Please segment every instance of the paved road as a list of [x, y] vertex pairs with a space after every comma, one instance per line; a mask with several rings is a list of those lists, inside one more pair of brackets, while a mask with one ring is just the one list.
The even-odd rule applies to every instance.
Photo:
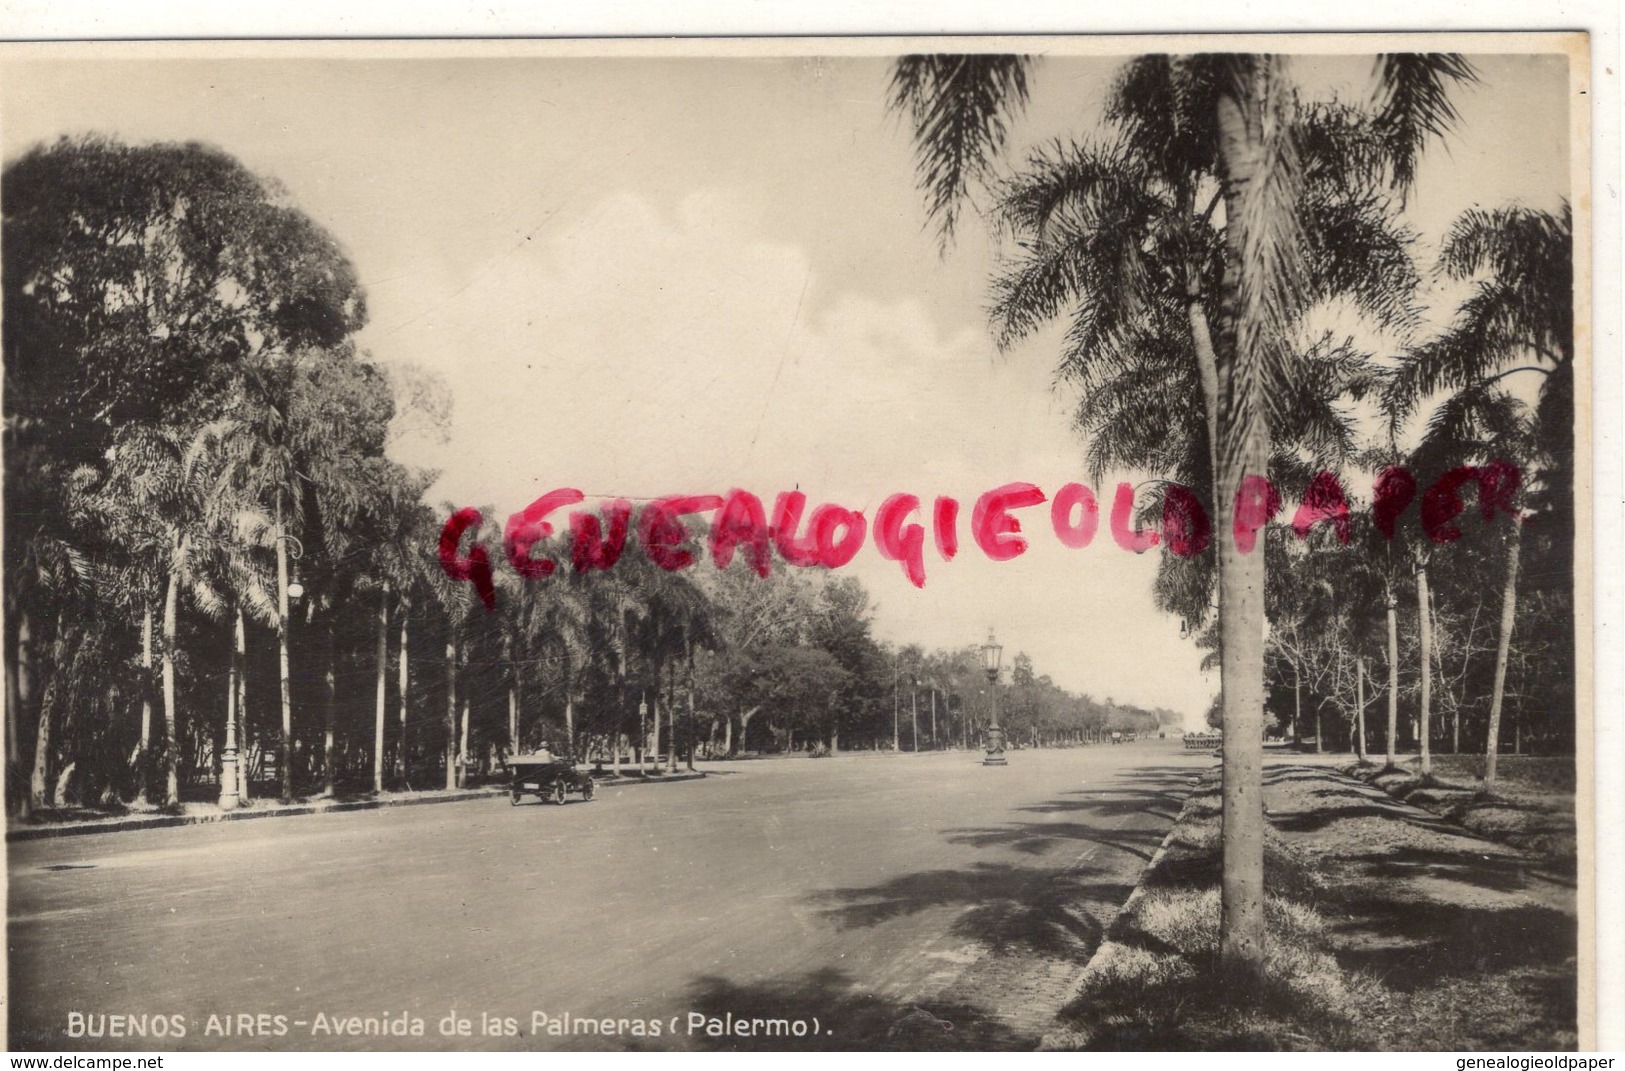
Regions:
[[[510, 807], [506, 799], [15, 843], [8, 852], [12, 1047], [313, 1048], [1000, 1048], [1032, 1044], [1175, 816], [1189, 775], [1212, 761], [1162, 742], [1071, 750], [1012, 752], [1009, 767], [988, 770], [966, 753], [718, 763], [704, 781], [603, 791], [595, 802]], [[145, 1017], [148, 1032], [171, 1028], [164, 1040], [67, 1039], [71, 1013], [84, 1013], [94, 1030], [111, 1014]], [[422, 1019], [423, 1038], [321, 1033], [321, 1017], [359, 1030]], [[805, 1037], [746, 1036], [740, 1019], [784, 1019]], [[442, 1038], [440, 1029], [453, 1011], [469, 1033]]]

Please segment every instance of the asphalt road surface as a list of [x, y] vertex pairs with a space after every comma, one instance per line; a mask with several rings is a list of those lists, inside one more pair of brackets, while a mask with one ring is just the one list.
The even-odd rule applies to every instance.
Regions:
[[[601, 790], [593, 802], [510, 805], [506, 799], [30, 841], [8, 846], [10, 1043], [20, 1049], [988, 1049], [1030, 1046], [1044, 1029], [1176, 814], [1191, 775], [1213, 761], [1172, 741], [1011, 753], [1007, 768], [986, 768], [969, 752], [708, 763], [704, 781]], [[146, 1037], [72, 1037], [68, 1031], [128, 1032], [141, 1024]]]

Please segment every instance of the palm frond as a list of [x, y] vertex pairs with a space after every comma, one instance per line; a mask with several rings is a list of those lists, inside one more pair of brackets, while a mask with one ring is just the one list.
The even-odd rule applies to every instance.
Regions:
[[1241, 172], [1227, 175], [1227, 242], [1235, 254], [1234, 350], [1228, 393], [1228, 427], [1233, 431], [1219, 447], [1226, 467], [1235, 466], [1255, 429], [1267, 428], [1270, 417], [1277, 415], [1282, 385], [1290, 383], [1292, 370], [1286, 340], [1303, 306], [1302, 230], [1297, 211], [1302, 179], [1292, 116], [1295, 103], [1279, 56], [1228, 56], [1229, 100], [1239, 110], [1247, 141], [1226, 163]]
[[1215, 164], [1216, 127], [1212, 105], [1214, 66], [1201, 58], [1157, 54], [1138, 56], [1125, 63], [1112, 87], [1105, 109], [1107, 119], [1120, 125], [1132, 154], [1146, 161], [1163, 181], [1176, 185], [1190, 175], [1213, 172]]
[[1417, 162], [1429, 138], [1443, 137], [1460, 118], [1450, 96], [1450, 88], [1477, 83], [1477, 72], [1463, 56], [1446, 53], [1381, 54], [1376, 61], [1377, 113], [1373, 128], [1385, 145], [1394, 186], [1406, 191], [1414, 182]]
[[1383, 327], [1408, 335], [1420, 324], [1420, 313], [1414, 301], [1421, 279], [1411, 254], [1416, 242], [1416, 232], [1401, 222], [1387, 201], [1370, 194], [1323, 196], [1310, 187], [1298, 210], [1302, 218], [1307, 266], [1306, 288], [1313, 300], [1324, 301], [1346, 296]]
[[919, 188], [927, 194], [929, 215], [938, 223], [939, 239], [944, 250], [952, 241], [959, 211], [972, 183], [985, 181], [990, 173], [992, 159], [1002, 150], [1007, 136], [1006, 119], [1020, 112], [1028, 97], [1027, 76], [1033, 57], [1013, 55], [905, 55], [896, 62], [890, 86], [890, 109], [908, 114], [913, 124]]

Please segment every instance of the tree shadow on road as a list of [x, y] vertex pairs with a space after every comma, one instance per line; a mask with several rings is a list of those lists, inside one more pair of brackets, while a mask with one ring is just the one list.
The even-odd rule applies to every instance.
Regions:
[[826, 890], [813, 896], [824, 915], [843, 928], [876, 926], [893, 918], [947, 906], [961, 909], [952, 925], [954, 934], [984, 942], [995, 951], [1026, 951], [1083, 960], [1098, 946], [1105, 925], [1127, 897], [1164, 836], [1164, 828], [1122, 828], [1123, 823], [1140, 814], [1170, 822], [1181, 805], [1192, 771], [1183, 767], [1151, 767], [1120, 773], [1102, 787], [1068, 792], [1064, 798], [1018, 809], [1023, 813], [1066, 814], [1072, 821], [1015, 821], [996, 826], [945, 829], [941, 833], [949, 843], [1013, 852], [1036, 860], [1035, 866], [981, 860], [966, 868], [920, 871], [867, 887]]
[[[743, 985], [715, 975], [696, 978], [687, 997], [687, 1008], [707, 1018], [710, 1032], [703, 1027], [688, 1034], [688, 1040], [707, 1051], [978, 1051], [1030, 1049], [1036, 1039], [1022, 1036], [974, 1007], [955, 1003], [916, 1005], [893, 1001], [856, 986], [852, 978], [842, 971], [826, 968], [787, 978]], [[734, 1023], [744, 1020], [800, 1020], [808, 1026], [806, 1037], [787, 1036], [775, 1026], [758, 1036], [729, 1036], [726, 1032], [730, 1013]], [[813, 1033], [812, 1020], [817, 1019], [817, 1033]]]
[[1097, 916], [1110, 914], [1132, 890], [1133, 879], [1089, 881], [1083, 871], [1053, 872], [1005, 864], [977, 863], [966, 869], [916, 872], [870, 887], [828, 890], [814, 895], [815, 901], [826, 905], [821, 913], [842, 929], [877, 926], [891, 919], [941, 907], [962, 908], [949, 931], [956, 936], [984, 941], [995, 951], [1022, 949], [1050, 955], [1087, 956], [1099, 943], [1104, 926]]
[[1092, 824], [1080, 822], [1052, 822], [1048, 823], [1018, 823], [1005, 826], [958, 829], [944, 831], [945, 838], [951, 843], [982, 847], [1004, 847], [1026, 855], [1043, 855], [1057, 850], [1076, 849], [1080, 843], [1090, 843], [1125, 852], [1148, 862], [1164, 834], [1160, 829], [1145, 830], [1101, 829]]

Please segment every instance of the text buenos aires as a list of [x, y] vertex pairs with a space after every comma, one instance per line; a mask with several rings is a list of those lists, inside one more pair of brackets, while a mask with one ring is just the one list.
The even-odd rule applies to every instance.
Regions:
[[[804, 492], [780, 492], [770, 513], [756, 494], [735, 488], [723, 495], [671, 495], [647, 501], [639, 510], [625, 498], [604, 501], [598, 511], [576, 510], [568, 514], [570, 567], [578, 574], [614, 568], [634, 534], [648, 560], [668, 572], [686, 569], [699, 560], [694, 538], [682, 518], [710, 513], [709, 553], [717, 568], [727, 568], [739, 553], [761, 577], [770, 574], [775, 552], [789, 566], [839, 568], [852, 560], [871, 533], [879, 554], [898, 563], [915, 587], [925, 586], [926, 525], [940, 559], [951, 562], [960, 548], [960, 502], [940, 495], [928, 507], [913, 493], [892, 494], [876, 510], [872, 526], [863, 512], [832, 503], [820, 504], [809, 515]], [[1507, 461], [1451, 469], [1423, 490], [1406, 468], [1390, 467], [1376, 475], [1371, 510], [1377, 531], [1393, 539], [1399, 518], [1420, 493], [1420, 523], [1428, 540], [1448, 544], [1461, 536], [1453, 520], [1467, 508], [1462, 491], [1473, 489], [1484, 520], [1520, 516], [1515, 501], [1521, 473]], [[1012, 482], [985, 492], [973, 505], [969, 525], [970, 538], [991, 561], [1006, 561], [1022, 555], [1028, 547], [1017, 512], [1047, 504], [1054, 536], [1067, 548], [1082, 549], [1093, 543], [1101, 522], [1095, 491], [1080, 483], [1066, 483], [1051, 496], [1032, 483]], [[1117, 483], [1108, 520], [1111, 538], [1119, 547], [1139, 554], [1160, 544], [1179, 557], [1198, 556], [1212, 541], [1212, 523], [1198, 495], [1183, 485], [1164, 480], [1160, 527], [1134, 527], [1135, 486]], [[551, 517], [586, 500], [581, 490], [559, 487], [508, 517], [503, 532], [503, 555], [519, 576], [536, 581], [553, 575], [561, 564], [534, 549], [555, 534]], [[438, 549], [442, 568], [452, 579], [473, 584], [488, 610], [496, 605], [493, 566], [483, 544], [464, 545], [485, 519], [472, 507], [456, 510], [442, 528]], [[1350, 540], [1350, 508], [1336, 474], [1321, 471], [1309, 483], [1291, 524], [1300, 539], [1318, 524], [1330, 524], [1343, 544]], [[1231, 525], [1238, 551], [1251, 553], [1259, 533], [1282, 509], [1279, 493], [1267, 478], [1251, 474], [1239, 481]]]

